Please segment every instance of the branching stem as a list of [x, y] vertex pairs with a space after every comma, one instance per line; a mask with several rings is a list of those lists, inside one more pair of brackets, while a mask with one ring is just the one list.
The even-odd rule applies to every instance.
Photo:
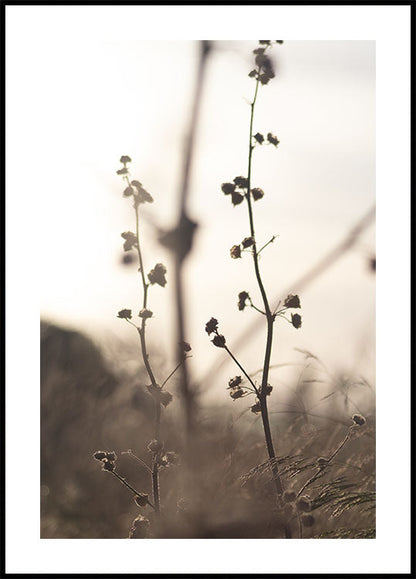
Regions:
[[[269, 459], [273, 460], [276, 457], [271, 434], [267, 405], [266, 386], [267, 386], [271, 357], [273, 337], [273, 325], [275, 317], [271, 311], [269, 303], [260, 272], [258, 260], [259, 251], [257, 251], [252, 203], [250, 191], [251, 189], [251, 176], [253, 145], [253, 127], [254, 113], [260, 81], [257, 77], [253, 101], [251, 105], [249, 139], [248, 170], [247, 178], [248, 182], [246, 198], [248, 209], [250, 228], [250, 234], [254, 241], [252, 254], [256, 279], [262, 297], [267, 323], [267, 334], [261, 386], [259, 398], [261, 409], [261, 413], [265, 437]], [[279, 476], [277, 467], [273, 462], [272, 471], [277, 493], [280, 498], [283, 491], [282, 481]]]
[[[143, 294], [142, 309], [146, 311], [147, 307], [148, 291], [149, 285], [146, 281], [145, 277], [143, 260], [140, 241], [139, 212], [139, 203], [135, 200], [134, 204], [136, 228], [137, 250], [139, 265], [139, 270], [142, 282]], [[140, 338], [141, 350], [143, 361], [152, 386], [155, 390], [158, 388], [155, 376], [150, 363], [147, 350], [145, 329], [146, 331], [146, 318], [141, 316], [141, 327], [135, 326], [138, 332]], [[160, 508], [159, 470], [156, 458], [157, 454], [156, 451], [153, 456], [152, 465], [152, 485], [155, 511], [158, 515]], [[160, 402], [155, 396], [155, 412], [154, 435], [157, 440], [159, 440], [160, 432], [161, 406]], [[131, 187], [129, 178], [127, 178], [128, 185]]]

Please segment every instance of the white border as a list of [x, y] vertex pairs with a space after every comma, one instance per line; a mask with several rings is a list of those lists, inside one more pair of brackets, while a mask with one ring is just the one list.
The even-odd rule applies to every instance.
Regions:
[[[36, 251], [35, 225], [16, 206], [15, 200], [7, 199], [7, 317], [6, 321], [7, 357], [6, 439], [7, 453], [6, 572], [11, 573], [402, 573], [409, 572], [410, 558], [409, 514], [410, 432], [408, 387], [410, 383], [409, 311], [410, 295], [410, 164], [409, 155], [410, 113], [410, 6], [7, 6], [6, 11], [7, 36], [20, 35], [23, 50], [30, 50], [30, 42], [36, 38], [37, 25], [47, 19], [52, 50], [54, 35], [64, 36], [69, 42], [89, 40], [92, 33], [101, 40], [133, 38], [150, 39], [221, 39], [271, 37], [290, 39], [364, 39], [377, 41], [377, 339], [378, 411], [377, 449], [377, 539], [354, 541], [312, 541], [221, 540], [209, 541], [160, 540], [142, 542], [102, 540], [39, 540], [39, 461], [38, 392], [26, 390], [39, 366], [38, 335], [39, 313], [35, 286], [28, 297], [27, 280], [36, 280], [36, 259], [22, 266], [16, 252], [28, 246], [18, 238], [22, 230], [31, 235], [30, 250]], [[36, 484], [22, 489], [18, 481], [28, 479], [28, 471]], [[16, 178], [15, 167], [8, 166], [7, 183]], [[32, 438], [32, 448], [23, 448], [28, 432]], [[399, 391], [397, 383], [407, 387]], [[14, 136], [7, 134], [7, 143]]]

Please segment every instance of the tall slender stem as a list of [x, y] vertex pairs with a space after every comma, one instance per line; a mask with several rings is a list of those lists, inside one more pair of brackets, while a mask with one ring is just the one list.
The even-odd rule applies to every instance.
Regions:
[[[254, 97], [251, 106], [249, 138], [248, 173], [248, 190], [246, 196], [247, 201], [251, 236], [254, 241], [253, 243], [252, 254], [256, 278], [262, 298], [267, 322], [267, 334], [261, 386], [259, 398], [264, 432], [268, 454], [270, 459], [274, 459], [276, 457], [271, 433], [267, 405], [266, 385], [267, 387], [271, 357], [273, 338], [273, 325], [275, 318], [271, 311], [267, 296], [261, 276], [259, 265], [255, 233], [253, 211], [250, 192], [251, 186], [251, 174], [253, 146], [253, 129], [254, 111], [258, 93], [259, 83], [259, 79], [257, 79], [255, 87]], [[283, 492], [283, 486], [279, 476], [277, 466], [273, 463], [272, 470], [277, 493], [280, 497]]]
[[[139, 262], [139, 271], [141, 275], [143, 290], [143, 296], [142, 309], [146, 309], [147, 305], [148, 289], [149, 285], [146, 281], [144, 271], [144, 266], [140, 241], [139, 212], [139, 206], [136, 202], [134, 203], [136, 222], [137, 251]], [[137, 328], [139, 334], [141, 347], [142, 356], [152, 387], [156, 389], [158, 387], [154, 373], [150, 364], [149, 357], [147, 350], [145, 330], [146, 330], [146, 318], [142, 316], [140, 328]], [[159, 467], [157, 460], [157, 453], [155, 452], [153, 456], [152, 465], [152, 485], [155, 513], [158, 514], [160, 509]], [[161, 405], [159, 400], [155, 398], [155, 409], [154, 432], [155, 439], [159, 441], [160, 431]]]

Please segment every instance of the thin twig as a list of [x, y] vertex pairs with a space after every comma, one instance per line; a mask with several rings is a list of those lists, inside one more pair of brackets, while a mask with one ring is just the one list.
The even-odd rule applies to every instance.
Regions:
[[185, 360], [186, 359], [190, 357], [185, 355], [182, 361], [180, 361], [174, 369], [168, 376], [161, 385], [160, 388], [162, 389], [166, 384], [169, 380], [180, 367], [184, 362]]
[[[115, 471], [106, 471], [109, 472], [113, 475], [124, 485], [135, 495], [140, 496], [138, 497], [143, 497], [143, 493], [138, 492], [134, 487], [133, 487], [122, 477]], [[147, 503], [154, 509], [156, 508], [155, 507], [147, 498]]]
[[139, 457], [137, 456], [129, 449], [128, 451], [124, 451], [120, 453], [122, 454], [126, 454], [130, 456], [140, 463], [141, 463], [142, 467], [143, 465], [149, 473], [152, 474], [152, 470], [151, 469], [146, 463], [146, 462]]
[[224, 348], [227, 352], [236, 365], [237, 365], [246, 377], [250, 383], [252, 385], [257, 396], [260, 396], [260, 392], [251, 378], [240, 363], [235, 357], [227, 346], [225, 344]]

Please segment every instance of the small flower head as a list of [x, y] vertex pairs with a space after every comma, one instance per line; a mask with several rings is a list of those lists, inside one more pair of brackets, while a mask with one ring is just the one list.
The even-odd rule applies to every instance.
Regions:
[[284, 302], [284, 306], [288, 308], [301, 308], [299, 296], [295, 295], [289, 294], [286, 298]]
[[135, 502], [138, 506], [143, 508], [144, 507], [148, 504], [148, 495], [146, 494], [139, 494], [134, 496], [134, 500]]
[[240, 292], [238, 297], [239, 299], [238, 304], [238, 308], [241, 312], [242, 311], [245, 309], [246, 305], [246, 300], [249, 299], [249, 295], [248, 292], [244, 291], [242, 292]]
[[153, 203], [153, 197], [145, 190], [140, 182], [134, 179], [131, 183], [132, 187], [133, 185], [137, 191], [137, 192], [135, 196], [135, 201], [137, 205], [145, 203]]
[[267, 135], [267, 139], [269, 143], [277, 147], [280, 142], [277, 138], [277, 137], [273, 135], [273, 134], [269, 132]]
[[140, 310], [139, 314], [138, 314], [140, 318], [146, 319], [150, 318], [153, 316], [153, 312], [147, 309], [144, 309]]
[[256, 201], [260, 199], [264, 196], [264, 191], [260, 188], [253, 188], [252, 190], [251, 188], [251, 193], [254, 200]]
[[245, 249], [253, 245], [254, 243], [254, 238], [251, 236], [243, 239], [241, 243], [242, 247]]
[[123, 309], [119, 311], [117, 317], [121, 319], [131, 319], [132, 317], [132, 310], [130, 309]]
[[236, 186], [244, 189], [248, 187], [248, 179], [242, 176], [238, 176], [233, 179]]
[[112, 472], [115, 470], [115, 466], [114, 462], [104, 459], [102, 468], [107, 471]]
[[112, 451], [104, 453], [106, 454], [105, 458], [109, 461], [113, 462], [117, 460], [117, 456], [115, 452], [113, 451]]
[[125, 165], [128, 163], [131, 163], [131, 158], [129, 156], [125, 155], [123, 157], [122, 155], [120, 159], [120, 163], [121, 163]]
[[105, 458], [107, 453], [104, 451], [97, 451], [93, 454], [93, 458], [98, 461], [102, 461]]
[[264, 137], [261, 133], [257, 133], [254, 135], [254, 139], [260, 144], [262, 144], [264, 141]]
[[217, 332], [218, 328], [218, 320], [212, 317], [206, 324], [205, 329], [209, 336], [212, 332], [213, 333]]
[[237, 388], [242, 382], [242, 377], [240, 376], [235, 376], [235, 377], [230, 379], [228, 383], [228, 389], [233, 388]]
[[231, 258], [236, 259], [241, 258], [241, 249], [240, 245], [234, 245], [230, 250], [230, 252]]
[[267, 395], [268, 397], [271, 393], [273, 389], [273, 387], [269, 384], [267, 384], [265, 388], [266, 397]]
[[274, 74], [272, 71], [268, 71], [259, 75], [258, 78], [261, 84], [263, 85], [267, 85], [269, 81], [273, 78], [274, 78]]
[[124, 176], [128, 174], [129, 172], [128, 168], [126, 167], [124, 167], [116, 171], [117, 175]]
[[231, 194], [235, 191], [236, 185], [232, 183], [223, 183], [221, 187], [222, 190], [225, 195]]
[[363, 426], [366, 422], [366, 420], [362, 415], [354, 414], [352, 418], [352, 419], [356, 425], [361, 426]]
[[125, 197], [129, 197], [133, 195], [134, 195], [135, 191], [133, 187], [129, 186], [124, 190], [123, 195]]
[[166, 283], [167, 283], [166, 278], [165, 276], [167, 271], [165, 266], [163, 264], [159, 263], [149, 272], [148, 277], [149, 280], [152, 285], [157, 284], [161, 286], [161, 287], [165, 287]]
[[230, 195], [232, 195], [232, 203], [234, 206], [238, 205], [242, 203], [244, 199], [244, 195], [241, 194], [237, 192], [234, 192]]
[[216, 335], [212, 341], [212, 342], [216, 347], [223, 348], [225, 347], [226, 341], [225, 337], [222, 335]]
[[317, 460], [317, 463], [318, 467], [322, 469], [328, 465], [329, 461], [327, 458], [323, 457], [319, 457]]
[[291, 314], [291, 322], [293, 326], [297, 329], [301, 327], [302, 323], [302, 320], [300, 315], [298, 314]]
[[261, 411], [261, 406], [260, 402], [257, 402], [250, 408], [252, 413], [259, 414]]
[[138, 241], [137, 242], [137, 237], [133, 232], [129, 231], [121, 233], [121, 237], [126, 240], [125, 241], [123, 245], [124, 252], [125, 251], [130, 251], [133, 247], [137, 247]]
[[244, 391], [239, 387], [233, 389], [230, 393], [231, 398], [235, 401], [237, 399], [243, 396], [244, 395]]
[[184, 340], [181, 344], [181, 347], [184, 353], [190, 352], [192, 349], [189, 343], [185, 341]]

